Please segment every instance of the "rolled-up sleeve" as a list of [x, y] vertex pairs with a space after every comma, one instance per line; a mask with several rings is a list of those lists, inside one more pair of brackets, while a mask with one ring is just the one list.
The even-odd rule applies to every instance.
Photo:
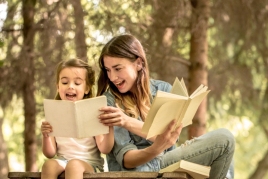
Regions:
[[[121, 167], [121, 168], [125, 168], [124, 167], [123, 163], [124, 155], [127, 151], [137, 149], [137, 147], [134, 143], [130, 136], [129, 131], [124, 128], [116, 126], [114, 126], [114, 141], [115, 139], [113, 150], [112, 148], [112, 153], [115, 158], [117, 162]], [[107, 97], [107, 105], [110, 106], [116, 107], [115, 103], [115, 99], [113, 95], [111, 93], [107, 92], [103, 94]]]
[[127, 151], [132, 150], [138, 149], [137, 148], [136, 144], [135, 146], [129, 134], [129, 133], [126, 129], [119, 127], [116, 126], [114, 127], [115, 131], [114, 136], [115, 134], [115, 140], [114, 147], [112, 151], [114, 156], [115, 156], [116, 160], [120, 165], [123, 169], [124, 167], [123, 161], [124, 159], [124, 155]]

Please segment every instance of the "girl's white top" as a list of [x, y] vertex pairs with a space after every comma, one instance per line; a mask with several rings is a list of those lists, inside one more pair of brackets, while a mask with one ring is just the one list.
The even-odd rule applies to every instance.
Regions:
[[84, 138], [74, 138], [58, 137], [54, 137], [56, 138], [57, 148], [57, 155], [63, 157], [68, 160], [74, 159], [78, 159], [82, 160], [99, 167], [103, 168], [104, 162], [103, 158], [101, 156], [100, 152], [98, 148], [95, 140], [94, 137]]

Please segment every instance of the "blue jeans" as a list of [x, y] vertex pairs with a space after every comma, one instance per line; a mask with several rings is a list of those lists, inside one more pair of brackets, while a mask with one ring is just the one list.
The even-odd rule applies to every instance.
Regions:
[[173, 150], [168, 152], [161, 156], [158, 155], [160, 168], [164, 168], [180, 160], [184, 160], [204, 165], [211, 166], [210, 177], [208, 178], [215, 179], [221, 179], [225, 178], [230, 166], [232, 161], [235, 148], [235, 141], [234, 137], [231, 132], [226, 129], [219, 129], [214, 131], [207, 133], [201, 136], [185, 142], [185, 143]]

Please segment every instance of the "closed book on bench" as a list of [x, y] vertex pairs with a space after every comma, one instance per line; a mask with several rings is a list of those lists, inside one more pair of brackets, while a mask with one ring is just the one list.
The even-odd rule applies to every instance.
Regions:
[[53, 132], [49, 135], [59, 137], [82, 138], [89, 137], [98, 135], [103, 134], [109, 133], [109, 127], [104, 125], [100, 123], [98, 117], [100, 113], [99, 109], [102, 107], [107, 106], [107, 100], [106, 96], [97, 96], [99, 97], [90, 98], [77, 101], [61, 100], [44, 99], [44, 104], [45, 120], [52, 124]]
[[193, 177], [195, 179], [204, 179], [209, 178], [209, 175], [211, 167], [209, 166], [202, 165], [198, 164], [183, 160], [181, 160], [167, 167], [160, 170], [159, 173], [172, 172], [183, 172], [187, 173]]

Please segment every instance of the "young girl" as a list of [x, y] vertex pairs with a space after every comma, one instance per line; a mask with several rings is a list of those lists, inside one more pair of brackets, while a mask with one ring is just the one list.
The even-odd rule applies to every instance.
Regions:
[[101, 70], [98, 81], [98, 96], [103, 94], [107, 96], [108, 106], [101, 109], [104, 113], [99, 117], [103, 124], [110, 126], [114, 126], [115, 143], [113, 149], [107, 156], [107, 162], [110, 171], [158, 171], [180, 160], [185, 160], [204, 165], [211, 166], [210, 179], [221, 179], [226, 177], [227, 172], [232, 160], [235, 148], [235, 141], [233, 135], [226, 129], [219, 129], [205, 134], [199, 137], [189, 141], [179, 147], [174, 146], [182, 130], [182, 126], [180, 126], [173, 131], [174, 121], [172, 121], [164, 133], [146, 141], [146, 136], [141, 131], [142, 126], [147, 115], [152, 101], [158, 90], [170, 92], [172, 86], [168, 83], [162, 81], [150, 79], [146, 56], [141, 44], [133, 35], [120, 35], [110, 40], [104, 47], [99, 58], [99, 65]]
[[[100, 152], [106, 154], [110, 152], [114, 144], [113, 127], [110, 127], [108, 134], [101, 135], [93, 137], [77, 139], [78, 138], [50, 137], [48, 134], [53, 131], [53, 127], [47, 122], [42, 122], [41, 129], [43, 136], [43, 143], [42, 147], [43, 153], [49, 159], [43, 164], [41, 178], [44, 179], [55, 179], [65, 170], [65, 179], [83, 178], [83, 172], [92, 172], [103, 171], [103, 166], [104, 162], [102, 157], [100, 156]], [[55, 99], [60, 100], [66, 100], [75, 101], [93, 97], [93, 85], [95, 81], [94, 71], [92, 69], [86, 62], [78, 59], [71, 59], [73, 60], [63, 61], [59, 63], [56, 71], [57, 89], [57, 94]]]

